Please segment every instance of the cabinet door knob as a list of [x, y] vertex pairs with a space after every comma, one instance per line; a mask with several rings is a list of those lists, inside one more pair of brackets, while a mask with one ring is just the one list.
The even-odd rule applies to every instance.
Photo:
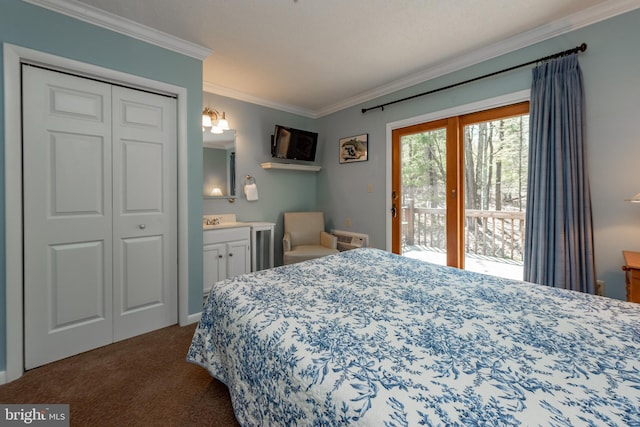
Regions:
[[222, 259], [223, 257], [224, 256], [220, 254], [219, 253], [218, 258]]
[[233, 256], [233, 253], [229, 253], [228, 256], [231, 257]]
[[146, 225], [144, 224], [140, 224], [139, 227], [140, 229], [144, 230], [146, 227]]

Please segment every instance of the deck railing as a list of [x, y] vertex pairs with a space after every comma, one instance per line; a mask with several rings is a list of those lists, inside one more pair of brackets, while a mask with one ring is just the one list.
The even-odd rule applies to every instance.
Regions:
[[[525, 221], [525, 212], [519, 211], [466, 210], [464, 225], [465, 249], [466, 253], [513, 260], [519, 262], [523, 261]], [[422, 208], [406, 206], [402, 208], [403, 244], [408, 245], [420, 245], [440, 250], [446, 250], [446, 209], [432, 208]]]

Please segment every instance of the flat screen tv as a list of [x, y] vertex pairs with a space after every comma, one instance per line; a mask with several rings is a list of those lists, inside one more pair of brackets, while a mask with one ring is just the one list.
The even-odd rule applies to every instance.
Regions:
[[315, 161], [315, 156], [317, 144], [318, 134], [314, 132], [296, 129], [279, 125], [276, 124], [271, 146], [271, 153], [274, 158], [299, 160], [306, 161]]

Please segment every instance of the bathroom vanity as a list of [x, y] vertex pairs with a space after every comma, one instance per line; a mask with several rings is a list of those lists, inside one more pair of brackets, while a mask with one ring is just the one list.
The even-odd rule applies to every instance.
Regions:
[[[273, 237], [274, 223], [258, 222], [236, 222], [236, 214], [225, 214], [221, 215], [203, 215], [203, 292], [207, 294], [212, 285], [218, 281], [257, 270], [257, 262], [260, 261], [260, 268], [273, 268]], [[264, 257], [264, 243], [267, 237], [270, 244], [266, 248], [269, 252], [268, 257], [269, 263], [265, 266]], [[269, 236], [264, 236], [259, 239], [260, 245], [260, 253], [257, 253], [258, 239], [258, 233], [269, 232]]]

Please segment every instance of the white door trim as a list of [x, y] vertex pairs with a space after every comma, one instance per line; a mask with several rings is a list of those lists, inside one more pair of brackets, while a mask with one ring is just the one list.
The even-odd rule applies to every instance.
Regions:
[[178, 194], [178, 317], [181, 326], [193, 322], [188, 313], [188, 172], [187, 103], [187, 88], [168, 84], [85, 63], [41, 52], [3, 42], [5, 137], [5, 210], [6, 306], [6, 374], [4, 379], [8, 382], [19, 378], [24, 373], [23, 334], [23, 297], [22, 293], [23, 279], [22, 271], [23, 259], [22, 220], [21, 89], [21, 62], [26, 61], [42, 64], [55, 69], [72, 71], [77, 74], [94, 77], [110, 82], [177, 96]]
[[392, 240], [391, 190], [392, 184], [392, 132], [396, 129], [437, 120], [454, 116], [472, 113], [530, 100], [530, 89], [526, 89], [521, 91], [511, 93], [462, 105], [409, 118], [387, 123], [386, 128], [386, 193], [388, 196], [385, 201], [386, 215], [386, 231], [385, 235], [386, 243], [386, 250], [391, 252]]

